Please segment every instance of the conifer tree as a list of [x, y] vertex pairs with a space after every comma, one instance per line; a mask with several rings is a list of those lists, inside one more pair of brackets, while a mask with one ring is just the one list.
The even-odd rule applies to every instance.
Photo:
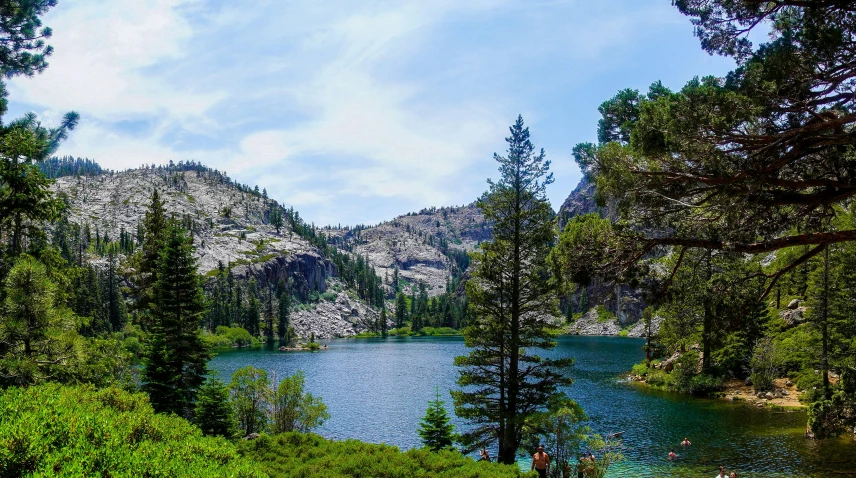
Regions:
[[475, 269], [466, 287], [472, 313], [470, 324], [463, 332], [465, 343], [471, 350], [468, 355], [456, 357], [455, 364], [460, 367], [458, 382], [464, 388], [452, 392], [457, 415], [476, 425], [461, 437], [467, 447], [474, 448], [498, 441], [498, 461], [513, 464], [522, 439], [522, 431], [526, 419], [544, 408], [559, 386], [570, 384], [571, 380], [563, 374], [562, 369], [571, 364], [569, 359], [557, 360], [545, 359], [535, 354], [536, 349], [552, 349], [555, 345], [553, 338], [558, 331], [551, 318], [558, 313], [555, 286], [545, 265], [554, 239], [553, 212], [545, 193], [545, 187], [552, 182], [552, 175], [548, 175], [549, 161], [544, 161], [544, 150], [536, 154], [520, 116], [509, 131], [507, 157], [494, 154], [502, 177], [497, 182], [489, 181], [489, 189], [477, 202], [487, 221], [494, 225], [492, 241], [483, 243], [473, 255]]
[[161, 255], [167, 235], [168, 223], [164, 207], [165, 203], [160, 198], [158, 191], [154, 189], [151, 196], [149, 207], [143, 219], [143, 242], [135, 258], [136, 276], [133, 281], [136, 300], [135, 308], [145, 315], [149, 313], [153, 299], [154, 287], [158, 280], [157, 271]]
[[286, 341], [289, 339], [288, 334], [290, 315], [291, 301], [291, 294], [289, 288], [284, 280], [280, 280], [277, 287], [278, 291], [278, 310], [277, 335], [280, 341]]
[[405, 326], [407, 318], [407, 307], [406, 298], [403, 292], [398, 292], [396, 296], [395, 315], [395, 327], [399, 329]]
[[420, 425], [418, 432], [424, 446], [435, 452], [443, 449], [450, 448], [454, 441], [454, 425], [450, 424], [450, 419], [444, 406], [445, 402], [440, 400], [439, 387], [436, 390], [436, 399], [428, 402], [428, 407]]
[[165, 245], [156, 269], [157, 281], [154, 285], [150, 330], [143, 357], [143, 389], [149, 393], [153, 407], [160, 412], [172, 412], [185, 417], [191, 417], [196, 391], [205, 380], [206, 364], [211, 356], [199, 333], [199, 324], [205, 312], [205, 304], [191, 242], [186, 232], [174, 223], [167, 230]]
[[199, 389], [195, 407], [195, 422], [205, 435], [232, 437], [235, 433], [235, 423], [234, 410], [229, 401], [229, 390], [225, 383], [215, 375], [207, 379]]

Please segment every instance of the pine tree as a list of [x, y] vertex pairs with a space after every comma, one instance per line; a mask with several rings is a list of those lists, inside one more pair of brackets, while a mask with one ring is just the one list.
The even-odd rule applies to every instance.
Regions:
[[164, 249], [155, 271], [158, 279], [153, 288], [153, 297], [149, 338], [145, 345], [143, 360], [143, 390], [149, 393], [153, 408], [160, 412], [172, 412], [188, 418], [192, 415], [192, 406], [197, 390], [205, 380], [206, 364], [211, 356], [199, 333], [199, 324], [205, 312], [205, 304], [191, 242], [186, 232], [174, 223], [168, 227]]
[[465, 343], [472, 350], [468, 355], [456, 357], [455, 364], [460, 367], [458, 384], [466, 388], [452, 392], [457, 415], [476, 425], [461, 437], [467, 447], [475, 447], [498, 440], [498, 461], [513, 464], [522, 439], [523, 426], [528, 417], [544, 408], [559, 386], [570, 384], [571, 380], [563, 374], [562, 369], [571, 364], [569, 359], [557, 360], [545, 359], [534, 354], [534, 349], [552, 349], [555, 345], [553, 338], [558, 331], [551, 318], [558, 313], [555, 286], [545, 265], [554, 239], [553, 212], [545, 193], [545, 187], [552, 182], [552, 175], [548, 175], [549, 161], [544, 161], [544, 150], [537, 155], [519, 116], [508, 138], [508, 157], [494, 155], [502, 175], [498, 182], [488, 181], [489, 189], [477, 202], [487, 221], [493, 224], [493, 241], [485, 243], [472, 256], [476, 267], [466, 287], [472, 313], [470, 324], [463, 332]]
[[290, 315], [291, 301], [291, 295], [290, 290], [287, 284], [284, 280], [280, 280], [277, 287], [278, 299], [278, 308], [277, 335], [280, 341], [286, 341], [289, 339], [288, 334]]
[[384, 307], [381, 311], [379, 319], [379, 332], [382, 337], [387, 337], [387, 312]]
[[158, 280], [157, 271], [168, 230], [168, 223], [164, 207], [165, 202], [161, 200], [157, 189], [153, 189], [149, 207], [143, 219], [143, 244], [134, 259], [136, 267], [136, 274], [133, 283], [136, 299], [135, 308], [145, 316], [149, 314], [152, 304], [154, 292], [154, 287]]
[[425, 415], [420, 423], [420, 427], [418, 431], [424, 446], [435, 452], [443, 449], [450, 448], [454, 441], [454, 425], [450, 424], [450, 419], [444, 406], [445, 402], [440, 400], [439, 387], [437, 387], [435, 400], [429, 400]]
[[195, 408], [195, 422], [205, 435], [232, 437], [235, 433], [235, 421], [234, 410], [229, 400], [229, 390], [225, 383], [215, 375], [208, 378], [198, 390]]
[[395, 327], [399, 329], [405, 326], [407, 318], [407, 307], [406, 298], [403, 292], [398, 292], [396, 296], [395, 315]]

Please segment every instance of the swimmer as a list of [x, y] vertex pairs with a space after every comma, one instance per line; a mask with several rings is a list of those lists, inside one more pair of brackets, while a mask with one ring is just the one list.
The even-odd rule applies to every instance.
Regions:
[[670, 461], [675, 459], [679, 457], [678, 456], [674, 451], [674, 449], [673, 449], [669, 451], [668, 458]]
[[681, 445], [686, 447], [687, 446], [691, 446], [691, 443], [686, 436], [681, 444]]

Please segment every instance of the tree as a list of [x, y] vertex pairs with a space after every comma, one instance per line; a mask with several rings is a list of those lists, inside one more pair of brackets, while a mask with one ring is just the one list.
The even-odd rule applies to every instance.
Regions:
[[46, 58], [51, 55], [53, 50], [51, 46], [46, 44], [45, 40], [51, 37], [53, 31], [48, 27], [43, 27], [39, 17], [56, 5], [56, 0], [8, 0], [3, 2], [0, 12], [0, 24], [2, 28], [4, 38], [0, 41], [0, 75], [9, 78], [20, 75], [32, 76], [36, 73], [41, 73], [47, 66]]
[[233, 375], [229, 386], [238, 426], [244, 436], [264, 431], [267, 424], [267, 414], [270, 398], [270, 384], [267, 373], [263, 370], [248, 365], [237, 370]]
[[550, 472], [551, 476], [557, 478], [563, 477], [562, 473], [587, 442], [589, 438], [590, 428], [582, 424], [588, 419], [580, 405], [563, 394], [558, 394], [550, 399], [547, 410], [538, 413], [529, 418], [524, 429], [524, 440], [526, 449], [536, 449], [539, 445], [543, 445], [551, 459], [552, 464]]
[[387, 337], [387, 321], [388, 321], [386, 309], [384, 307], [381, 311], [378, 321], [378, 331], [382, 337]]
[[280, 280], [277, 286], [278, 304], [278, 308], [277, 335], [280, 341], [289, 341], [288, 332], [290, 319], [291, 297], [291, 292], [289, 287], [284, 280]]
[[235, 432], [235, 424], [234, 409], [229, 401], [229, 390], [224, 382], [215, 375], [208, 378], [199, 389], [195, 407], [194, 423], [202, 430], [205, 435], [232, 437]]
[[537, 349], [547, 350], [555, 346], [554, 337], [559, 331], [551, 318], [558, 314], [555, 284], [544, 264], [554, 241], [553, 212], [545, 194], [545, 187], [553, 181], [543, 150], [537, 155], [522, 120], [519, 116], [508, 138], [508, 157], [495, 154], [501, 175], [499, 182], [488, 181], [489, 189], [477, 202], [487, 221], [493, 224], [493, 240], [482, 244], [472, 255], [475, 268], [466, 286], [471, 312], [470, 323], [463, 331], [466, 346], [472, 349], [468, 355], [456, 357], [455, 364], [460, 367], [458, 384], [464, 388], [452, 392], [457, 415], [472, 422], [474, 427], [462, 436], [462, 443], [471, 448], [482, 446], [489, 442], [498, 441], [498, 461], [508, 464], [513, 463], [522, 439], [523, 427], [528, 417], [543, 409], [559, 386], [571, 384], [571, 380], [561, 371], [572, 361], [545, 359], [533, 353]]
[[407, 307], [406, 298], [403, 292], [399, 292], [396, 294], [395, 311], [395, 327], [398, 329], [403, 328], [407, 320]]
[[283, 220], [282, 213], [279, 207], [278, 206], [271, 208], [270, 217], [270, 222], [272, 226], [276, 229], [276, 233], [279, 234], [280, 230], [283, 226]]
[[[624, 269], [663, 246], [711, 249], [738, 253], [765, 254], [795, 246], [810, 246], [776, 270], [764, 271], [770, 280], [763, 294], [768, 294], [782, 275], [819, 254], [831, 244], [856, 240], [856, 228], [836, 229], [829, 218], [856, 194], [856, 170], [852, 167], [856, 100], [848, 91], [856, 77], [856, 61], [852, 52], [852, 39], [856, 31], [853, 3], [828, 0], [815, 1], [683, 0], [674, 2], [681, 12], [692, 17], [705, 51], [735, 57], [739, 66], [723, 78], [695, 78], [678, 92], [653, 87], [647, 96], [621, 93], [604, 104], [600, 145], [580, 144], [573, 151], [587, 178], [596, 182], [598, 202], [613, 204], [620, 213], [620, 235], [628, 244], [623, 254], [610, 257], [607, 269]], [[760, 24], [770, 25], [771, 40], [754, 51], [745, 34]]]
[[454, 440], [454, 425], [450, 423], [450, 419], [444, 406], [445, 402], [440, 400], [439, 387], [436, 387], [436, 399], [428, 402], [428, 407], [420, 425], [418, 432], [424, 446], [435, 452], [444, 449], [452, 447]]
[[136, 299], [135, 308], [145, 315], [150, 312], [154, 294], [154, 287], [158, 280], [157, 271], [168, 232], [168, 222], [164, 208], [165, 202], [161, 200], [158, 191], [154, 189], [151, 196], [149, 207], [143, 219], [143, 244], [133, 259], [136, 266], [136, 272], [133, 282]]
[[176, 224], [170, 224], [166, 237], [165, 245], [156, 270], [157, 281], [154, 285], [150, 330], [143, 354], [142, 389], [150, 394], [153, 408], [159, 412], [172, 412], [185, 417], [192, 417], [192, 408], [197, 390], [205, 380], [206, 365], [211, 356], [205, 343], [200, 335], [199, 325], [205, 313], [205, 300], [200, 284], [192, 243], [186, 232]]
[[282, 433], [294, 431], [306, 433], [322, 425], [324, 421], [331, 418], [322, 399], [304, 391], [305, 376], [301, 370], [292, 376], [283, 379], [272, 393], [273, 399], [271, 403], [272, 423], [273, 433]]
[[62, 368], [78, 360], [76, 324], [73, 314], [56, 300], [58, 287], [49, 277], [45, 265], [30, 256], [22, 255], [11, 269], [4, 283], [6, 295], [0, 315], [0, 383], [7, 386], [15, 385], [20, 386], [43, 382], [56, 376]]

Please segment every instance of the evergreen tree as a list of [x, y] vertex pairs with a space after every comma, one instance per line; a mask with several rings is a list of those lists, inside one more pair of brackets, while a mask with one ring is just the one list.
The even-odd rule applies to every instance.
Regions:
[[476, 425], [461, 437], [467, 447], [483, 446], [490, 441], [498, 441], [498, 461], [508, 464], [514, 463], [526, 419], [543, 408], [559, 387], [572, 382], [561, 370], [571, 364], [569, 359], [555, 360], [540, 358], [533, 349], [552, 349], [555, 345], [553, 338], [558, 331], [550, 318], [558, 313], [555, 287], [544, 265], [554, 240], [553, 212], [545, 193], [545, 185], [552, 183], [552, 175], [548, 175], [549, 161], [545, 162], [543, 150], [537, 155], [519, 116], [508, 138], [508, 157], [495, 155], [501, 175], [499, 182], [488, 181], [490, 188], [477, 202], [487, 221], [494, 225], [492, 242], [482, 243], [481, 248], [473, 254], [475, 269], [466, 286], [472, 312], [469, 325], [463, 332], [466, 345], [472, 349], [468, 355], [456, 357], [455, 364], [460, 367], [458, 383], [463, 389], [452, 392], [457, 415]]
[[424, 446], [435, 452], [444, 449], [450, 448], [454, 441], [454, 425], [451, 424], [450, 419], [444, 406], [445, 402], [440, 400], [439, 387], [437, 387], [435, 400], [429, 400], [425, 415], [420, 423], [420, 427], [418, 432]]
[[277, 335], [280, 341], [289, 341], [288, 333], [290, 317], [291, 299], [291, 293], [287, 284], [284, 280], [280, 280], [277, 287], [278, 289], [278, 310]]
[[406, 298], [403, 292], [398, 292], [396, 296], [395, 309], [395, 327], [399, 329], [403, 327], [407, 320], [407, 307]]
[[198, 390], [195, 408], [195, 422], [205, 435], [232, 437], [235, 433], [235, 423], [234, 410], [229, 400], [229, 389], [222, 380], [215, 376], [210, 376]]
[[276, 233], [279, 234], [280, 230], [283, 226], [283, 220], [282, 213], [279, 207], [277, 205], [271, 209], [270, 214], [270, 222], [272, 226], [276, 229]]
[[58, 299], [59, 294], [56, 283], [50, 279], [48, 271], [43, 263], [27, 255], [21, 255], [4, 281], [6, 297], [0, 310], [0, 386], [22, 386], [50, 380], [60, 373], [62, 368], [70, 365], [76, 358], [75, 350], [78, 339], [75, 326], [75, 317]]
[[387, 337], [387, 312], [385, 308], [383, 308], [380, 314], [378, 327], [378, 331], [382, 337]]
[[154, 287], [158, 280], [157, 274], [162, 252], [166, 241], [168, 230], [168, 223], [164, 207], [165, 203], [161, 200], [157, 188], [152, 193], [149, 206], [143, 220], [144, 239], [141, 247], [134, 259], [136, 272], [133, 282], [136, 299], [135, 309], [148, 316], [154, 299]]
[[196, 391], [205, 380], [206, 364], [211, 356], [199, 332], [199, 324], [205, 312], [205, 304], [191, 242], [186, 232], [174, 223], [168, 227], [164, 249], [155, 271], [158, 279], [153, 288], [153, 297], [150, 332], [144, 349], [142, 378], [144, 383], [142, 389], [149, 393], [153, 407], [160, 412], [172, 412], [185, 417], [191, 417]]

